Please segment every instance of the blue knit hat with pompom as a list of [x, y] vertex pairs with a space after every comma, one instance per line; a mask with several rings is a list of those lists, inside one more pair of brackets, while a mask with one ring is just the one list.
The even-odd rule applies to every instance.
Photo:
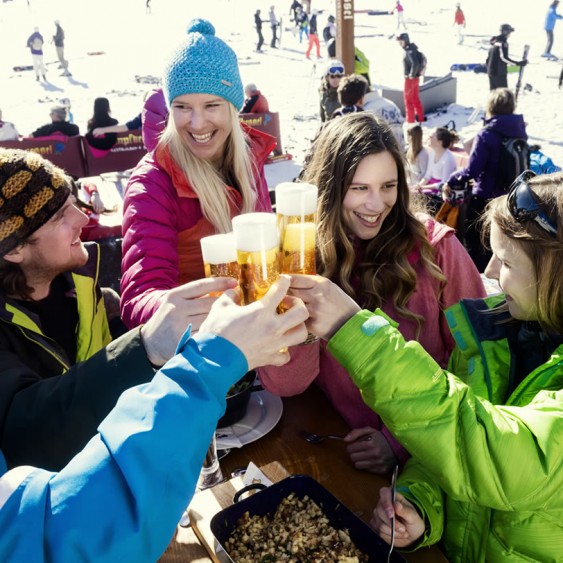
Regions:
[[213, 94], [225, 99], [233, 104], [238, 112], [244, 103], [244, 91], [240, 76], [236, 54], [225, 42], [215, 36], [215, 28], [209, 21], [201, 19], [193, 19], [187, 27], [187, 38], [174, 52], [164, 70], [163, 87], [165, 98], [169, 106], [174, 99], [180, 95], [196, 93]]

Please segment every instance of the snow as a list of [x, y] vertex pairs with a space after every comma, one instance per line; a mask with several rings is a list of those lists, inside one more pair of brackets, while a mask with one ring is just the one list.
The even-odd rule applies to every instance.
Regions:
[[[152, 0], [152, 14], [145, 14], [145, 0], [28, 0], [13, 0], [0, 3], [0, 106], [5, 120], [13, 122], [22, 135], [49, 121], [49, 107], [65, 96], [71, 100], [74, 119], [84, 133], [96, 96], [109, 97], [113, 116], [123, 123], [140, 113], [143, 96], [158, 78], [166, 56], [182, 38], [188, 21], [194, 17], [209, 18], [216, 27], [218, 36], [228, 41], [238, 54], [243, 82], [255, 82], [268, 99], [271, 110], [279, 112], [284, 150], [293, 155], [293, 160], [267, 166], [267, 174], [270, 184], [293, 178], [298, 172], [305, 152], [318, 127], [318, 87], [327, 57], [317, 62], [304, 59], [306, 45], [284, 28], [281, 48], [269, 49], [270, 29], [268, 22], [263, 25], [264, 54], [255, 53], [254, 11], [259, 6], [265, 20], [270, 5], [275, 5], [278, 17], [283, 16], [283, 28], [290, 27], [288, 12], [290, 1], [210, 0], [195, 3], [182, 0]], [[516, 30], [510, 38], [510, 54], [519, 60], [525, 43], [531, 44], [530, 63], [525, 70], [523, 82], [531, 87], [521, 91], [517, 111], [525, 116], [531, 143], [537, 143], [558, 165], [563, 165], [563, 141], [560, 112], [563, 91], [557, 88], [561, 62], [548, 61], [540, 57], [545, 45], [543, 22], [549, 2], [520, 3], [513, 0], [467, 0], [461, 4], [468, 21], [464, 45], [458, 45], [452, 24], [456, 2], [448, 0], [403, 0], [409, 36], [428, 57], [427, 75], [438, 76], [446, 75], [452, 63], [485, 62], [488, 38], [497, 33], [501, 23], [510, 23]], [[373, 86], [402, 88], [402, 51], [397, 42], [389, 37], [395, 30], [396, 16], [355, 13], [356, 44], [371, 60], [370, 74]], [[470, 137], [481, 127], [480, 119], [469, 123], [470, 115], [477, 115], [488, 95], [487, 74], [457, 73], [457, 99], [455, 104], [429, 115], [424, 127], [428, 131], [453, 119], [462, 138]], [[49, 83], [36, 83], [33, 71], [13, 72], [13, 66], [31, 64], [31, 57], [25, 44], [35, 25], [39, 27], [46, 41], [45, 50]], [[72, 77], [61, 77], [54, 46], [48, 42], [55, 31], [53, 21], [60, 20], [66, 35], [65, 51]], [[355, 0], [355, 10], [391, 10], [394, 0]], [[319, 34], [329, 13], [334, 13], [334, 1], [313, 0], [312, 7], [319, 10]], [[555, 27], [554, 54], [563, 54], [563, 21]], [[509, 87], [515, 84], [516, 74], [509, 76]]]

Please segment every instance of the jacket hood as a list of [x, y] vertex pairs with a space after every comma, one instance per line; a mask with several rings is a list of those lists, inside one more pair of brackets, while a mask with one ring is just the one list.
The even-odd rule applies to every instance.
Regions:
[[494, 130], [505, 137], [519, 137], [527, 139], [526, 127], [523, 116], [520, 114], [510, 114], [506, 115], [501, 115], [492, 117], [484, 122], [485, 126]]

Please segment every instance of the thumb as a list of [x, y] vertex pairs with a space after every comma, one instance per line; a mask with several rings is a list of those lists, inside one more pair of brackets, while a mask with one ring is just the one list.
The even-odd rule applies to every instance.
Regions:
[[281, 275], [275, 283], [270, 288], [266, 294], [262, 297], [261, 301], [264, 307], [274, 310], [278, 307], [287, 293], [290, 286], [291, 277], [287, 275]]

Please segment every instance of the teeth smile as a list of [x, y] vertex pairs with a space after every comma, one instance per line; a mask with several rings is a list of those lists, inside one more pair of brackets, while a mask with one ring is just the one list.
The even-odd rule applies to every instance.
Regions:
[[212, 132], [203, 135], [199, 135], [192, 133], [191, 134], [192, 138], [198, 143], [204, 143], [208, 142], [211, 138], [213, 134]]
[[356, 214], [357, 216], [364, 221], [368, 222], [369, 223], [376, 223], [378, 220], [380, 216], [381, 215], [373, 216], [368, 216], [357, 213]]

